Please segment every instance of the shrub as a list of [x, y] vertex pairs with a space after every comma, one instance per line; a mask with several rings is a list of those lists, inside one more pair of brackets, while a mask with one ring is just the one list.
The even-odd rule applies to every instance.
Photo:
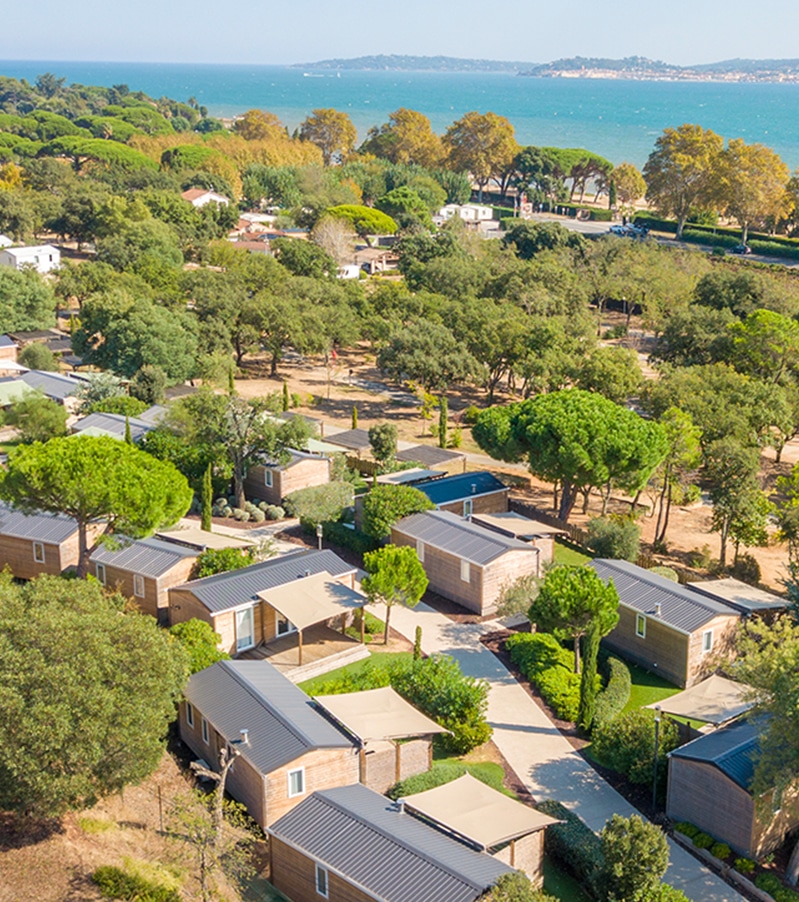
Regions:
[[750, 553], [744, 553], [738, 555], [731, 568], [732, 575], [736, 578], [751, 585], [756, 586], [760, 583], [761, 575], [761, 569], [757, 560]]
[[113, 866], [102, 866], [94, 871], [91, 879], [99, 888], [103, 896], [111, 899], [134, 900], [138, 902], [180, 902], [180, 894], [175, 888], [165, 886]]
[[573, 655], [561, 645], [552, 635], [544, 633], [526, 634], [519, 633], [509, 638], [505, 647], [509, 651], [511, 659], [531, 682], [537, 686], [546, 702], [551, 706], [558, 717], [574, 722], [578, 715], [580, 699], [580, 675], [573, 672]]
[[[592, 750], [601, 762], [617, 772], [626, 774], [632, 783], [652, 784], [653, 772], [654, 735], [655, 731], [654, 710], [641, 709], [626, 712], [609, 723], [604, 723], [594, 732]], [[667, 753], [678, 746], [678, 733], [676, 725], [668, 719], [663, 719], [660, 724], [659, 739], [658, 774], [661, 782], [665, 785], [667, 770]]]
[[137, 398], [125, 395], [119, 395], [95, 401], [86, 408], [87, 413], [101, 412], [130, 417], [136, 417], [146, 410], [150, 406]]
[[352, 505], [353, 501], [352, 487], [348, 484], [340, 482], [333, 482], [328, 484], [301, 489], [290, 494], [285, 500], [285, 507], [290, 514], [299, 518], [303, 526], [315, 528], [318, 524], [329, 521], [338, 521], [346, 508]]
[[784, 886], [778, 877], [772, 873], [760, 873], [755, 880], [755, 885], [760, 889], [772, 896], [776, 902], [796, 902], [799, 898], [799, 893]]
[[461, 418], [463, 423], [470, 426], [476, 423], [481, 411], [477, 406], [472, 404], [467, 407], [463, 412]]
[[669, 849], [667, 837], [659, 826], [636, 814], [629, 817], [613, 814], [600, 833], [605, 865], [603, 871], [603, 887], [607, 898], [619, 902], [632, 902], [657, 891], [669, 862]]
[[601, 877], [604, 865], [600, 839], [581, 819], [556, 801], [546, 800], [535, 806], [542, 812], [562, 822], [548, 826], [545, 837], [545, 852], [555, 859], [597, 898], [601, 898]]
[[219, 661], [229, 659], [229, 654], [218, 649], [218, 645], [221, 641], [221, 636], [215, 632], [210, 624], [195, 618], [189, 620], [174, 624], [169, 631], [182, 645], [187, 654], [190, 674], [194, 674], [210, 666]]
[[674, 829], [678, 832], [692, 839], [700, 832], [699, 828], [688, 822], [679, 822], [674, 825]]
[[285, 518], [286, 514], [284, 508], [280, 506], [267, 504], [263, 509], [266, 519], [271, 520], [281, 520]]
[[392, 526], [404, 517], [435, 507], [425, 494], [413, 487], [400, 485], [378, 485], [367, 494], [363, 503], [363, 530], [366, 535], [379, 540], [389, 536]]
[[240, 569], [248, 566], [253, 563], [252, 553], [249, 549], [231, 548], [207, 549], [200, 554], [191, 572], [191, 579], [197, 579], [223, 572]]
[[396, 425], [389, 423], [383, 423], [372, 426], [368, 431], [368, 435], [373, 457], [382, 467], [387, 465], [396, 457], [398, 432]]
[[711, 835], [700, 831], [692, 840], [695, 847], [702, 849], [709, 850], [714, 845], [715, 841]]
[[56, 357], [46, 344], [38, 342], [32, 342], [24, 347], [20, 352], [18, 360], [21, 365], [33, 370], [57, 372], [60, 368]]
[[600, 691], [597, 697], [594, 718], [595, 728], [609, 723], [619, 716], [630, 699], [631, 689], [631, 676], [628, 666], [616, 656], [609, 656], [604, 667], [607, 674], [607, 681], [604, 689]]
[[592, 519], [588, 524], [589, 546], [598, 557], [633, 561], [637, 559], [640, 549], [641, 530], [637, 523], [627, 517], [610, 516]]
[[142, 401], [148, 406], [163, 403], [167, 380], [166, 375], [162, 369], [156, 365], [145, 364], [135, 373], [130, 382], [129, 389], [132, 396]]
[[740, 873], [746, 875], [754, 872], [756, 865], [754, 861], [744, 857], [737, 857], [734, 862], [734, 868]]
[[670, 567], [662, 565], [658, 565], [648, 568], [650, 572], [676, 583], [679, 583], [679, 577], [677, 571]]
[[710, 848], [711, 855], [720, 860], [724, 861], [730, 857], [731, 853], [731, 849], [728, 844], [721, 842], [715, 842]]
[[324, 522], [323, 527], [323, 535], [326, 540], [341, 547], [346, 548], [362, 555], [378, 547], [374, 539], [359, 530], [350, 528], [341, 523], [333, 522]]

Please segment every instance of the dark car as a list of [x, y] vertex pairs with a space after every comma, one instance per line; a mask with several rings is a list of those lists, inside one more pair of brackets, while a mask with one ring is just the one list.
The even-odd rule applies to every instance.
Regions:
[[733, 247], [731, 253], [739, 255], [747, 255], [752, 253], [751, 249], [748, 245], [740, 244], [734, 247]]

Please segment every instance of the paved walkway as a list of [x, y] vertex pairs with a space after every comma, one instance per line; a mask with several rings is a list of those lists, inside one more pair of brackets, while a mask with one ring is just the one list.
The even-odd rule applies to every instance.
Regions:
[[[417, 624], [422, 626], [422, 646], [426, 653], [445, 652], [458, 660], [464, 673], [490, 682], [488, 717], [494, 730], [494, 742], [536, 799], [555, 799], [580, 816], [592, 830], [599, 831], [614, 812], [627, 816], [637, 811], [620, 795], [576, 752], [539, 707], [493, 653], [479, 642], [480, 635], [502, 627], [499, 623], [457, 624], [424, 604], [420, 604], [414, 611], [395, 606], [391, 613], [391, 626], [413, 641]], [[744, 897], [716, 876], [683, 849], [670, 841], [671, 863], [665, 879], [696, 902], [743, 902]]]

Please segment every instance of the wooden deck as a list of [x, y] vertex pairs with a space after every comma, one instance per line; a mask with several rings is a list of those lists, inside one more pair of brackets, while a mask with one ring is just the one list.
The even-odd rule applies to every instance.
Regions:
[[299, 649], [298, 636], [296, 632], [280, 637], [241, 654], [237, 658], [251, 660], [266, 660], [293, 682], [299, 682], [330, 671], [368, 656], [369, 652], [365, 645], [323, 624], [318, 624], [303, 630], [302, 653], [302, 666], [299, 665]]

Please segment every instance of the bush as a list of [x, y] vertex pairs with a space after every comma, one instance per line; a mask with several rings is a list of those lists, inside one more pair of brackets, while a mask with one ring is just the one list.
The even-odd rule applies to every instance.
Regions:
[[755, 885], [760, 889], [772, 896], [776, 902], [797, 902], [799, 899], [799, 893], [784, 886], [777, 876], [772, 873], [760, 873], [755, 880]]
[[323, 527], [323, 535], [326, 540], [341, 547], [346, 548], [362, 555], [375, 549], [379, 545], [371, 537], [359, 530], [350, 528], [341, 523], [333, 522], [324, 522]]
[[[625, 712], [610, 723], [604, 723], [596, 729], [593, 735], [592, 751], [603, 764], [620, 773], [626, 774], [631, 783], [652, 784], [655, 722], [655, 712], [647, 708]], [[658, 773], [660, 782], [665, 785], [667, 770], [667, 754], [678, 746], [678, 732], [675, 724], [664, 717], [660, 723], [659, 740]]]
[[378, 485], [367, 494], [363, 503], [363, 533], [377, 540], [389, 537], [392, 526], [404, 517], [435, 507], [425, 494], [413, 487], [400, 485]]
[[473, 765], [460, 762], [447, 762], [443, 763], [434, 763], [430, 770], [410, 777], [394, 785], [386, 794], [393, 799], [397, 799], [432, 789], [450, 782], [468, 773], [498, 791], [503, 791], [503, 784], [504, 774], [500, 766], [486, 767], [485, 763]]
[[25, 346], [19, 353], [18, 361], [21, 365], [33, 370], [57, 372], [60, 368], [56, 357], [46, 344], [38, 342], [34, 342]]
[[170, 627], [169, 632], [180, 642], [187, 654], [190, 673], [194, 674], [210, 666], [219, 661], [229, 659], [229, 654], [218, 649], [218, 645], [221, 641], [221, 636], [215, 632], [210, 624], [195, 618], [186, 621], [177, 623]]
[[754, 861], [744, 857], [737, 857], [734, 862], [734, 868], [740, 873], [744, 875], [752, 874], [754, 872], [756, 865]]
[[512, 660], [532, 683], [537, 686], [546, 702], [550, 705], [558, 717], [574, 722], [579, 714], [581, 675], [573, 673], [573, 655], [567, 650], [551, 635], [544, 633], [520, 633], [508, 638], [505, 647], [509, 652]]
[[710, 848], [711, 855], [720, 860], [725, 861], [731, 856], [731, 849], [728, 844], [721, 842], [715, 842]]
[[638, 558], [640, 547], [641, 530], [636, 522], [627, 517], [610, 516], [592, 519], [588, 524], [589, 546], [598, 557], [634, 561]]
[[731, 569], [731, 574], [736, 578], [751, 585], [756, 586], [760, 583], [761, 575], [761, 570], [758, 561], [750, 554], [744, 553], [738, 555], [737, 559], [733, 562]]
[[125, 395], [119, 395], [96, 401], [89, 405], [86, 409], [87, 413], [97, 413], [101, 412], [121, 415], [134, 418], [138, 416], [147, 409], [149, 405], [137, 398]]
[[472, 404], [463, 411], [461, 419], [463, 423], [470, 426], [476, 423], [481, 411], [477, 406]]
[[266, 519], [275, 521], [284, 519], [286, 515], [284, 508], [280, 506], [267, 504], [263, 509]]
[[713, 837], [708, 834], [700, 831], [697, 835], [692, 838], [693, 843], [696, 848], [708, 850], [714, 845], [715, 841]]
[[249, 549], [231, 548], [207, 549], [200, 554], [191, 572], [190, 579], [197, 579], [223, 572], [240, 569], [248, 566], [253, 563], [252, 553]]
[[674, 825], [675, 830], [685, 836], [692, 839], [700, 832], [699, 828], [688, 822], [679, 822]]
[[675, 583], [679, 583], [679, 575], [673, 568], [662, 565], [658, 565], [648, 568], [649, 572], [658, 575]]
[[92, 880], [99, 888], [103, 896], [111, 899], [134, 900], [138, 902], [180, 902], [180, 893], [174, 888], [164, 886], [116, 867], [110, 866], [103, 866], [96, 869], [92, 875]]
[[382, 466], [386, 466], [396, 457], [398, 433], [397, 428], [393, 423], [382, 423], [372, 426], [368, 431], [368, 435], [373, 457]]
[[545, 838], [545, 852], [555, 859], [597, 898], [601, 898], [601, 880], [604, 864], [600, 839], [581, 819], [556, 801], [546, 800], [535, 806], [542, 812], [562, 822], [547, 827]]
[[353, 504], [353, 493], [352, 488], [349, 484], [338, 482], [333, 482], [328, 484], [301, 489], [290, 494], [285, 500], [285, 506], [288, 513], [299, 518], [303, 526], [315, 528], [318, 524], [329, 521], [338, 521], [346, 508]]
[[619, 716], [630, 699], [631, 689], [631, 676], [628, 666], [616, 656], [609, 656], [603, 668], [606, 672], [607, 678], [605, 687], [599, 693], [596, 700], [596, 707], [594, 717], [594, 724], [595, 728], [611, 722]]
[[149, 406], [163, 403], [167, 380], [166, 373], [157, 365], [145, 364], [135, 373], [130, 382], [129, 389], [132, 396], [142, 401]]

